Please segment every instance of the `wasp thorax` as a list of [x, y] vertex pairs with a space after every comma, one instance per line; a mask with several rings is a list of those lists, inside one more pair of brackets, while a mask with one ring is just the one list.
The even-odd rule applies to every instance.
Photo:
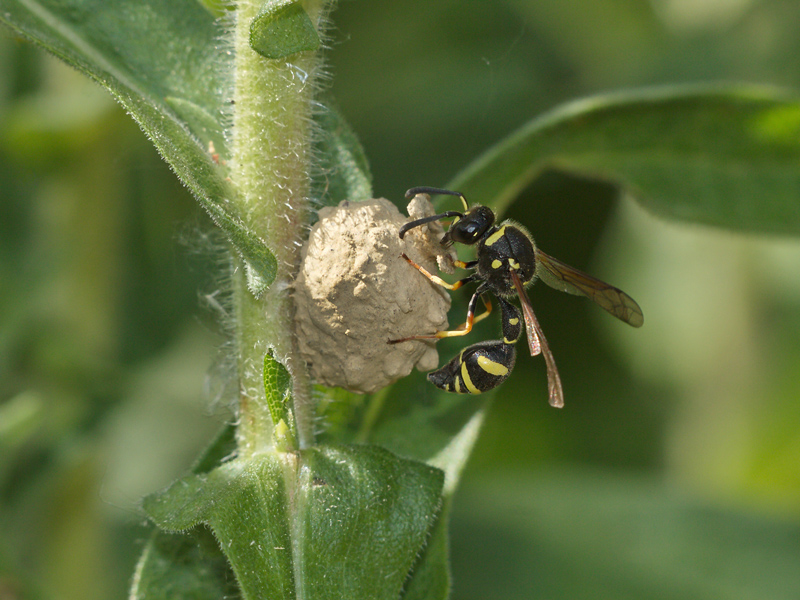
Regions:
[[[416, 228], [401, 240], [397, 230], [408, 220], [386, 199], [375, 199], [364, 202], [342, 202], [339, 207], [323, 208], [303, 250], [301, 267], [295, 284], [296, 330], [300, 352], [309, 365], [312, 376], [321, 384], [340, 387], [359, 393], [372, 393], [409, 374], [414, 367], [424, 371], [435, 368], [438, 363], [438, 354], [432, 342], [416, 342], [412, 344], [390, 345], [387, 340], [415, 332], [446, 329], [450, 298], [446, 292], [418, 275], [400, 255], [404, 253], [429, 270], [452, 267], [455, 256], [446, 253], [438, 243], [444, 231], [438, 221]], [[415, 219], [435, 214], [426, 195], [418, 195], [409, 205], [409, 214]]]

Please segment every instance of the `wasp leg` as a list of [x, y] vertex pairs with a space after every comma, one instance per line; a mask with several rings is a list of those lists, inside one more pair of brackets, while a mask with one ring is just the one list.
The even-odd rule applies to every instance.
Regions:
[[476, 302], [472, 300], [478, 296], [476, 292], [468, 307], [467, 320], [461, 325], [454, 330], [449, 331], [437, 332], [436, 336], [438, 340], [444, 337], [452, 337], [465, 335], [471, 331], [473, 325], [483, 320], [491, 314], [493, 307], [491, 301], [485, 297], [481, 296], [486, 310], [475, 318], [474, 314]]
[[476, 260], [465, 262], [456, 259], [453, 263], [455, 267], [465, 269], [473, 269], [477, 267], [478, 261]]
[[[452, 291], [459, 289], [462, 286], [475, 280], [476, 274], [471, 275], [458, 281], [453, 284], [448, 283], [439, 277], [431, 273], [415, 262], [404, 253], [401, 256], [412, 266], [434, 283]], [[468, 265], [471, 263], [460, 263], [464, 265]], [[456, 266], [461, 266], [457, 264]]]
[[[477, 323], [481, 321], [487, 317], [492, 313], [493, 306], [490, 300], [482, 296], [481, 298], [483, 301], [486, 311], [474, 319], [473, 324]], [[466, 326], [466, 322], [463, 326], [462, 327]]]
[[509, 375], [514, 367], [516, 355], [515, 345], [499, 341], [487, 341], [474, 344], [466, 348], [443, 367], [428, 374], [428, 380], [437, 387], [445, 391], [459, 393], [479, 394], [490, 390], [500, 385]]
[[394, 344], [412, 340], [428, 339], [432, 339], [436, 340], [448, 337], [464, 336], [471, 331], [474, 323], [483, 319], [491, 313], [492, 305], [490, 301], [484, 299], [484, 304], [487, 310], [476, 318], [474, 316], [478, 298], [487, 291], [488, 287], [483, 283], [475, 292], [469, 302], [466, 321], [458, 328], [454, 330], [440, 331], [433, 334], [423, 335], [417, 335], [393, 340], [389, 340], [389, 344]]

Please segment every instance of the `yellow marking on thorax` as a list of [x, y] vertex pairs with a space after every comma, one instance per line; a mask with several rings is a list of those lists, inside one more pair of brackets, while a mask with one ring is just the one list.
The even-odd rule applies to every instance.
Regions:
[[502, 237], [504, 236], [506, 227], [502, 226], [500, 229], [488, 237], [485, 242], [485, 246], [490, 246], [496, 242]]
[[519, 323], [519, 319], [517, 318], [512, 318], [508, 320], [508, 321], [510, 325], [516, 325]]
[[504, 376], [508, 374], [508, 368], [502, 364], [491, 360], [484, 356], [479, 356], [477, 360], [479, 367], [491, 375], [500, 376]]
[[514, 270], [519, 270], [520, 266], [520, 264], [514, 259], [509, 257], [508, 261], [510, 268]]
[[491, 265], [493, 269], [497, 269], [501, 267], [502, 265], [502, 261], [495, 259], [492, 263]]
[[480, 390], [476, 388], [472, 382], [468, 372], [467, 366], [467, 362], [462, 362], [461, 367], [461, 375], [464, 383], [466, 387], [469, 392], [475, 394], [479, 394]]

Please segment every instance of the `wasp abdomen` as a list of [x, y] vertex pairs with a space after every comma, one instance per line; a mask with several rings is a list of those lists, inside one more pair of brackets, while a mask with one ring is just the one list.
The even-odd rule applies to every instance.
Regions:
[[428, 374], [428, 378], [436, 387], [449, 392], [478, 394], [488, 391], [501, 384], [507, 378], [514, 366], [516, 357], [515, 346], [498, 340], [476, 343], [464, 349], [454, 358], [441, 368]]
[[498, 296], [502, 312], [503, 340], [489, 341], [474, 344], [461, 351], [458, 355], [442, 368], [429, 374], [428, 379], [439, 388], [449, 392], [479, 394], [490, 390], [498, 386], [507, 378], [514, 366], [516, 357], [515, 344], [522, 333], [521, 317], [518, 309], [502, 297]]

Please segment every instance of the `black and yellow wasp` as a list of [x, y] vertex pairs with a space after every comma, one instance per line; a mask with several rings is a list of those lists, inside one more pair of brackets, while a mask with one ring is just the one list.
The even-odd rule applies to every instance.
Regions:
[[[539, 250], [530, 235], [522, 226], [509, 220], [496, 225], [493, 210], [479, 204], [470, 208], [464, 195], [458, 192], [430, 187], [415, 187], [406, 192], [407, 199], [419, 194], [443, 194], [460, 197], [465, 212], [450, 211], [409, 222], [400, 228], [400, 239], [410, 230], [427, 223], [448, 218], [454, 219], [441, 240], [443, 246], [448, 247], [455, 243], [476, 246], [475, 259], [469, 262], [455, 261], [455, 267], [475, 270], [471, 275], [451, 284], [432, 274], [403, 254], [404, 259], [434, 283], [453, 291], [470, 282], [480, 282], [469, 302], [465, 324], [457, 329], [390, 340], [394, 344], [411, 340], [434, 339], [467, 335], [475, 323], [491, 314], [492, 304], [484, 295], [490, 291], [497, 299], [501, 307], [503, 339], [476, 343], [467, 347], [443, 367], [428, 374], [428, 379], [437, 387], [449, 392], [479, 394], [495, 388], [507, 378], [514, 366], [516, 357], [515, 345], [522, 333], [519, 309], [506, 299], [516, 295], [520, 301], [531, 356], [543, 354], [546, 362], [550, 405], [561, 408], [564, 402], [562, 386], [555, 362], [524, 288], [538, 278], [554, 288], [568, 293], [585, 296], [616, 317], [635, 327], [643, 325], [643, 314], [637, 303], [622, 291], [571, 267]], [[479, 297], [487, 310], [476, 318], [475, 312]]]

